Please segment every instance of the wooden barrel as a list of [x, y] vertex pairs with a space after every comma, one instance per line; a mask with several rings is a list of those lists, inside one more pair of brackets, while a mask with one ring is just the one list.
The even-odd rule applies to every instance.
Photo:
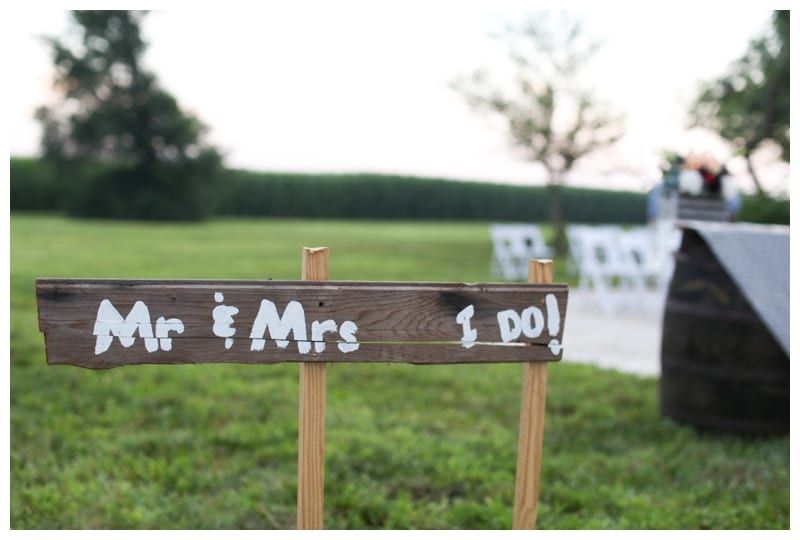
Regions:
[[686, 229], [684, 233], [669, 291], [664, 313], [661, 353], [660, 403], [662, 415], [704, 430], [744, 434], [781, 434], [789, 432], [789, 358], [697, 231]]
[[729, 221], [731, 216], [727, 206], [727, 202], [723, 198], [707, 197], [691, 197], [679, 195], [677, 203], [677, 219], [684, 220], [725, 221]]

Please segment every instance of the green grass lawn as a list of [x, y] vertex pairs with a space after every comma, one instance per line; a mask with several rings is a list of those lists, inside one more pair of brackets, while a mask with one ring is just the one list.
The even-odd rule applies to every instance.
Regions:
[[[490, 245], [486, 224], [251, 220], [215, 221], [201, 226], [77, 221], [54, 217], [15, 215], [11, 219], [10, 331], [11, 417], [10, 518], [14, 529], [65, 528], [295, 528], [298, 365], [264, 366], [238, 365], [133, 366], [98, 372], [71, 367], [47, 367], [37, 322], [34, 282], [35, 277], [116, 277], [120, 278], [299, 279], [302, 246], [329, 246], [331, 280], [488, 281]], [[521, 375], [520, 365], [431, 366], [331, 364], [328, 369], [325, 528], [507, 529], [511, 527]], [[740, 529], [789, 527], [789, 437], [754, 440], [698, 433], [659, 417], [657, 381], [564, 362], [550, 365], [538, 527], [545, 529], [590, 528]], [[562, 279], [563, 262], [557, 262], [556, 280]]]

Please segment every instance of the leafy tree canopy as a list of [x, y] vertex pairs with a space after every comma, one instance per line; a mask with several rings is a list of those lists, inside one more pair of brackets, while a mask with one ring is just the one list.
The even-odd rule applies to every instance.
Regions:
[[771, 31], [762, 36], [752, 40], [745, 54], [731, 65], [727, 73], [718, 79], [703, 84], [691, 110], [693, 124], [711, 129], [733, 144], [737, 151], [747, 159], [751, 174], [759, 191], [763, 192], [750, 159], [753, 152], [766, 141], [773, 141], [780, 147], [782, 159], [789, 161], [789, 106], [790, 100], [789, 11], [775, 11], [772, 18]]
[[609, 106], [597, 99], [594, 89], [581, 84], [580, 74], [599, 46], [587, 37], [580, 22], [561, 13], [538, 13], [529, 17], [517, 25], [509, 25], [501, 37], [507, 42], [512, 69], [510, 82], [503, 83], [496, 77], [492, 78], [487, 69], [477, 69], [472, 74], [456, 79], [451, 86], [461, 93], [472, 108], [495, 115], [503, 120], [513, 145], [523, 153], [525, 159], [543, 165], [549, 177], [551, 217], [555, 230], [555, 248], [561, 255], [567, 251], [560, 186], [575, 163], [591, 153], [614, 143], [622, 135], [621, 118], [612, 113]]
[[[141, 23], [147, 11], [72, 11], [72, 32], [63, 39], [48, 38], [56, 71], [55, 86], [63, 93], [64, 101], [53, 107], [41, 107], [36, 114], [43, 126], [42, 147], [44, 156], [62, 162], [89, 160], [106, 162], [119, 167], [95, 179], [92, 186], [85, 186], [88, 191], [101, 191], [117, 201], [89, 200], [75, 195], [76, 213], [109, 217], [169, 219], [192, 219], [206, 216], [210, 212], [211, 185], [222, 158], [215, 149], [202, 141], [207, 129], [196, 117], [181, 110], [175, 98], [159, 86], [155, 75], [144, 68], [141, 59], [147, 45], [141, 34]], [[185, 200], [168, 204], [164, 198], [177, 196]], [[112, 211], [124, 215], [104, 215]]]

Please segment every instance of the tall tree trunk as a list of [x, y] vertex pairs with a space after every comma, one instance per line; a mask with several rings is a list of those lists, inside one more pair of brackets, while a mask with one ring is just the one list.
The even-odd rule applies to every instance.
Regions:
[[752, 163], [751, 158], [751, 154], [748, 150], [745, 154], [746, 163], [747, 163], [748, 170], [755, 185], [759, 195], [764, 197], [765, 192], [758, 178]]
[[555, 255], [562, 257], [567, 255], [567, 244], [564, 219], [562, 191], [562, 186], [557, 175], [551, 173], [550, 181], [548, 184], [548, 191], [551, 221], [554, 232], [554, 245]]

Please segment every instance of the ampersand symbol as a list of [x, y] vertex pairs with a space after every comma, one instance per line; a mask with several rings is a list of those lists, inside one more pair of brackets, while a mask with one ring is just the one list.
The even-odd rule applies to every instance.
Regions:
[[[225, 349], [230, 349], [234, 341], [232, 337], [236, 332], [236, 329], [232, 327], [233, 323], [233, 316], [239, 312], [238, 308], [234, 306], [223, 305], [218, 306], [213, 309], [212, 314], [214, 320], [213, 331], [214, 335], [225, 338]], [[224, 301], [224, 295], [220, 292], [216, 292], [214, 296], [216, 302], [220, 303]]]

